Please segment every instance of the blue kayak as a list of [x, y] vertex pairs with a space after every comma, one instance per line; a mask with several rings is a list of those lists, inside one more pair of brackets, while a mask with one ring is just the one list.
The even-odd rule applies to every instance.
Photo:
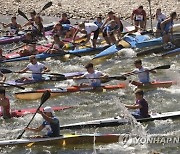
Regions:
[[[103, 50], [109, 46], [103, 46], [101, 47], [97, 47], [96, 49], [94, 48], [87, 48], [79, 49], [71, 50], [67, 52], [64, 52], [52, 54], [46, 53], [42, 53], [35, 55], [37, 59], [45, 59], [51, 57], [62, 57], [67, 54], [73, 55], [75, 56], [79, 56], [83, 54], [83, 55], [85, 54], [89, 54], [94, 51], [99, 52]], [[20, 61], [29, 60], [29, 57], [31, 56], [25, 56], [23, 57], [13, 58], [1, 61], [1, 63], [5, 63], [10, 62]]]
[[167, 52], [162, 55], [162, 57], [169, 56], [174, 56], [180, 54], [180, 48], [178, 48]]
[[103, 58], [106, 57], [110, 56], [116, 53], [120, 50], [124, 48], [136, 47], [136, 44], [139, 43], [149, 40], [151, 38], [147, 35], [135, 35], [130, 34], [130, 35], [125, 36], [124, 35], [123, 40], [120, 41], [118, 45], [113, 45], [103, 51], [96, 55], [93, 59], [95, 59], [103, 57]]

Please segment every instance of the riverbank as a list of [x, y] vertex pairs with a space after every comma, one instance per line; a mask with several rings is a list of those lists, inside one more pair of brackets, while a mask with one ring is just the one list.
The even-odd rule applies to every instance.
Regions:
[[[138, 7], [139, 5], [143, 5], [149, 17], [149, 5], [148, 0], [144, 1], [145, 0], [110, 0], [112, 1], [106, 0], [70, 0], [72, 1], [66, 0], [52, 0], [53, 4], [52, 6], [42, 13], [42, 15], [51, 16], [60, 16], [62, 12], [64, 12], [68, 13], [69, 17], [75, 19], [80, 19], [84, 18], [89, 19], [94, 19], [94, 17], [100, 15], [105, 16], [107, 12], [112, 11], [116, 12], [119, 15], [124, 18], [129, 18], [131, 14], [133, 9]], [[43, 0], [7, 0], [6, 1], [0, 0], [0, 14], [5, 15], [13, 15], [17, 14], [17, 11], [19, 7], [23, 12], [28, 12], [33, 9], [40, 11], [44, 4], [48, 3]], [[157, 8], [162, 8], [162, 12], [163, 12], [167, 15], [169, 15], [171, 11], [175, 11], [178, 13], [178, 17], [180, 17], [180, 0], [173, 0], [175, 1], [169, 0], [153, 0], [152, 2], [151, 0], [152, 13], [154, 17], [154, 15]]]

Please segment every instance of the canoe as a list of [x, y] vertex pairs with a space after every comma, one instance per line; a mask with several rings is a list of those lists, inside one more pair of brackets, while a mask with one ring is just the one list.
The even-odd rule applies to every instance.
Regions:
[[65, 88], [61, 88], [47, 89], [43, 89], [31, 91], [27, 91], [15, 93], [15, 97], [19, 99], [28, 100], [40, 99], [44, 92], [48, 90], [50, 91], [51, 95], [51, 97], [58, 96], [59, 96], [72, 93], [77, 92], [87, 91], [92, 92], [101, 92], [106, 90], [110, 90], [123, 89], [127, 86], [126, 85], [122, 83], [115, 85], [109, 85], [101, 86], [95, 89], [92, 87], [87, 87], [73, 86]]
[[[26, 32], [20, 32], [22, 33], [18, 33], [20, 34], [16, 36], [6, 36], [0, 37], [0, 45], [9, 44], [14, 42], [15, 43], [16, 43], [24, 39], [25, 37]], [[54, 25], [54, 23], [52, 23], [44, 25], [45, 31], [48, 31], [52, 29]]]
[[[53, 75], [43, 74], [42, 77], [43, 75], [43, 80], [37, 80], [39, 81], [34, 80], [30, 80], [24, 81], [24, 82], [18, 79], [16, 80], [12, 80], [6, 81], [7, 84], [16, 85], [22, 86], [24, 85], [28, 85], [32, 84], [49, 82], [58, 81], [62, 81], [63, 79], [63, 77], [59, 76], [60, 77]], [[66, 76], [64, 78], [64, 79], [69, 78], [71, 78], [75, 76], [79, 76], [84, 74], [86, 72], [73, 72], [69, 73], [63, 73], [62, 75]]]
[[[11, 117], [20, 117], [24, 116], [28, 114], [34, 114], [36, 112], [37, 108], [28, 108], [30, 109], [25, 109], [11, 110]], [[51, 108], [55, 111], [58, 111], [68, 109], [73, 107], [71, 106], [63, 106], [65, 107], [61, 106], [63, 107], [59, 106], [55, 106], [57, 107], [53, 107]], [[2, 116], [2, 113], [0, 109], [0, 116]], [[40, 110], [43, 110], [43, 108], [40, 108]]]
[[143, 89], [144, 90], [148, 89], [163, 88], [168, 88], [177, 82], [173, 81], [154, 81], [148, 84], [144, 84], [143, 86], [138, 86], [139, 89]]
[[175, 56], [179, 54], [180, 54], [180, 48], [176, 48], [178, 49], [171, 50], [163, 54], [162, 57], [166, 57]]
[[[123, 125], [130, 123], [129, 120], [122, 116], [117, 116], [117, 117], [102, 119], [89, 121], [83, 122], [79, 122], [77, 123], [64, 125], [59, 128], [62, 129], [75, 129], [90, 128], [95, 127], [93, 128], [102, 127], [111, 127]], [[176, 111], [172, 112], [156, 113], [152, 113], [151, 112], [150, 117], [147, 118], [137, 119], [138, 122], [146, 122], [150, 121], [159, 120], [173, 119], [180, 118], [180, 111]]]
[[119, 142], [119, 137], [124, 137], [120, 134], [104, 134], [96, 133], [94, 134], [64, 134], [64, 135], [59, 137], [41, 138], [26, 138], [20, 139], [8, 140], [0, 141], [0, 146], [23, 146], [30, 147], [36, 145], [56, 146], [59, 148], [67, 148], [69, 147], [74, 148], [76, 147], [89, 145], [93, 146], [94, 144], [94, 139], [96, 144], [106, 144], [115, 143]]

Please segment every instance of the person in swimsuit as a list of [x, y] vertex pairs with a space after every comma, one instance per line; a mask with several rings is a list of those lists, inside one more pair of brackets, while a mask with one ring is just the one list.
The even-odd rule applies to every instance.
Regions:
[[26, 43], [26, 44], [23, 50], [21, 50], [18, 52], [21, 56], [25, 56], [32, 55], [37, 53], [36, 47], [36, 43], [32, 35], [32, 33], [28, 32], [27, 34], [26, 32], [25, 38], [22, 42]]
[[114, 20], [110, 21], [110, 23], [108, 25], [107, 24], [103, 30], [103, 36], [106, 41], [107, 44], [111, 45], [112, 44], [116, 44], [116, 42], [117, 42], [115, 37], [114, 34], [117, 33], [118, 29], [118, 26]]
[[149, 69], [142, 66], [142, 61], [140, 60], [136, 60], [134, 63], [134, 64], [136, 68], [136, 69], [131, 72], [125, 74], [125, 76], [137, 74], [139, 79], [139, 82], [135, 81], [131, 81], [131, 79], [129, 82], [134, 85], [137, 86], [143, 86], [145, 84], [149, 84], [150, 82], [149, 72], [153, 73], [157, 73], [156, 72], [155, 70], [151, 70], [151, 72]]
[[[99, 35], [99, 27], [94, 23], [87, 23], [81, 22], [80, 24], [79, 22], [78, 28], [75, 33], [73, 37], [73, 41], [75, 42], [76, 37], [79, 32], [85, 34], [86, 38], [87, 38], [86, 41], [85, 41], [81, 44], [84, 45], [89, 42], [91, 35], [92, 32], [94, 34], [93, 38], [92, 43], [93, 48], [96, 48], [97, 39]], [[85, 36], [81, 37], [84, 38], [84, 37]], [[80, 37], [79, 39], [81, 39]]]
[[109, 11], [111, 12], [108, 12], [107, 16], [108, 16], [106, 20], [105, 18], [103, 25], [101, 27], [102, 32], [104, 28], [110, 21], [114, 20], [116, 22], [118, 29], [117, 30], [118, 34], [117, 32], [118, 35], [117, 36], [120, 41], [121, 37], [121, 32], [123, 32], [123, 25], [119, 17], [117, 17], [113, 11]]
[[101, 80], [99, 79], [104, 78], [108, 78], [108, 75], [104, 74], [100, 71], [94, 70], [93, 64], [92, 63], [88, 63], [85, 67], [87, 71], [84, 75], [77, 77], [72, 78], [76, 80], [78, 79], [82, 79], [87, 78], [89, 81], [89, 83], [85, 84], [87, 83], [81, 83], [81, 86], [86, 86], [84, 87], [89, 86], [95, 87], [93, 88], [100, 87], [101, 85]]
[[69, 19], [68, 18], [67, 14], [65, 12], [64, 14], [63, 12], [62, 17], [59, 22], [61, 24], [71, 24]]
[[9, 100], [5, 95], [5, 89], [1, 88], [0, 89], [0, 100], [1, 112], [4, 119], [12, 118], [11, 117], [10, 108], [10, 104]]
[[[176, 18], [177, 17], [177, 13], [176, 12], [172, 12], [170, 15], [170, 17], [165, 20], [161, 22], [160, 26], [163, 39], [164, 47], [164, 49], [174, 48], [176, 46], [172, 44], [171, 41], [170, 37], [174, 38], [173, 37], [173, 26], [174, 22], [173, 22]], [[171, 37], [170, 35], [171, 33]]]
[[23, 29], [22, 28], [21, 25], [17, 23], [16, 18], [14, 15], [11, 19], [11, 23], [7, 24], [3, 23], [2, 24], [4, 28], [10, 27], [10, 35], [18, 34], [19, 30]]
[[42, 125], [37, 128], [31, 128], [27, 127], [24, 129], [36, 132], [39, 132], [44, 129], [46, 130], [46, 134], [41, 137], [59, 137], [60, 135], [60, 127], [59, 120], [55, 115], [54, 111], [53, 110], [50, 106], [46, 106], [43, 110], [44, 111], [38, 111], [39, 114], [45, 119], [42, 124]]
[[141, 30], [146, 30], [146, 26], [147, 20], [145, 9], [144, 11], [143, 6], [139, 6], [138, 9], [133, 10], [131, 17], [132, 23], [133, 26], [133, 22], [134, 20], [135, 30], [136, 31], [138, 31], [138, 27], [139, 25]]
[[56, 34], [53, 36], [54, 40], [50, 49], [45, 52], [47, 53], [51, 53], [49, 54], [64, 52], [63, 49], [64, 45], [65, 45], [63, 41], [60, 40], [59, 35]]
[[129, 105], [125, 104], [125, 106], [126, 108], [136, 110], [136, 111], [131, 113], [132, 115], [133, 116], [137, 119], [143, 118], [147, 118], [150, 117], [148, 113], [148, 102], [143, 98], [144, 94], [144, 93], [143, 91], [138, 89], [138, 90], [135, 91], [136, 101], [133, 105]]
[[161, 27], [160, 26], [161, 22], [165, 20], [166, 19], [166, 15], [161, 12], [161, 8], [158, 8], [156, 11], [156, 18], [157, 22], [156, 33], [156, 37], [160, 37], [161, 35]]
[[24, 73], [28, 71], [32, 71], [32, 77], [31, 79], [27, 78], [24, 77], [20, 79], [20, 81], [24, 81], [33, 80], [37, 81], [39, 80], [43, 80], [42, 74], [46, 72], [49, 72], [50, 71], [48, 67], [43, 64], [39, 62], [37, 62], [37, 60], [35, 56], [34, 55], [30, 56], [29, 61], [30, 59], [30, 62], [27, 66], [27, 67], [18, 72], [20, 73]]

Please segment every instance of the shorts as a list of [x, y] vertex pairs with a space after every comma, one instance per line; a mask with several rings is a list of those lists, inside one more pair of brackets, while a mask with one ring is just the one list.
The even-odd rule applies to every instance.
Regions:
[[97, 30], [92, 33], [94, 33], [93, 40], [97, 40], [97, 39], [99, 35], [99, 29], [100, 31], [99, 27]]
[[94, 87], [100, 87], [101, 85], [101, 83], [95, 82], [91, 83], [91, 86]]
[[160, 21], [157, 25], [157, 29], [160, 30], [161, 30], [160, 23], [161, 25]]

